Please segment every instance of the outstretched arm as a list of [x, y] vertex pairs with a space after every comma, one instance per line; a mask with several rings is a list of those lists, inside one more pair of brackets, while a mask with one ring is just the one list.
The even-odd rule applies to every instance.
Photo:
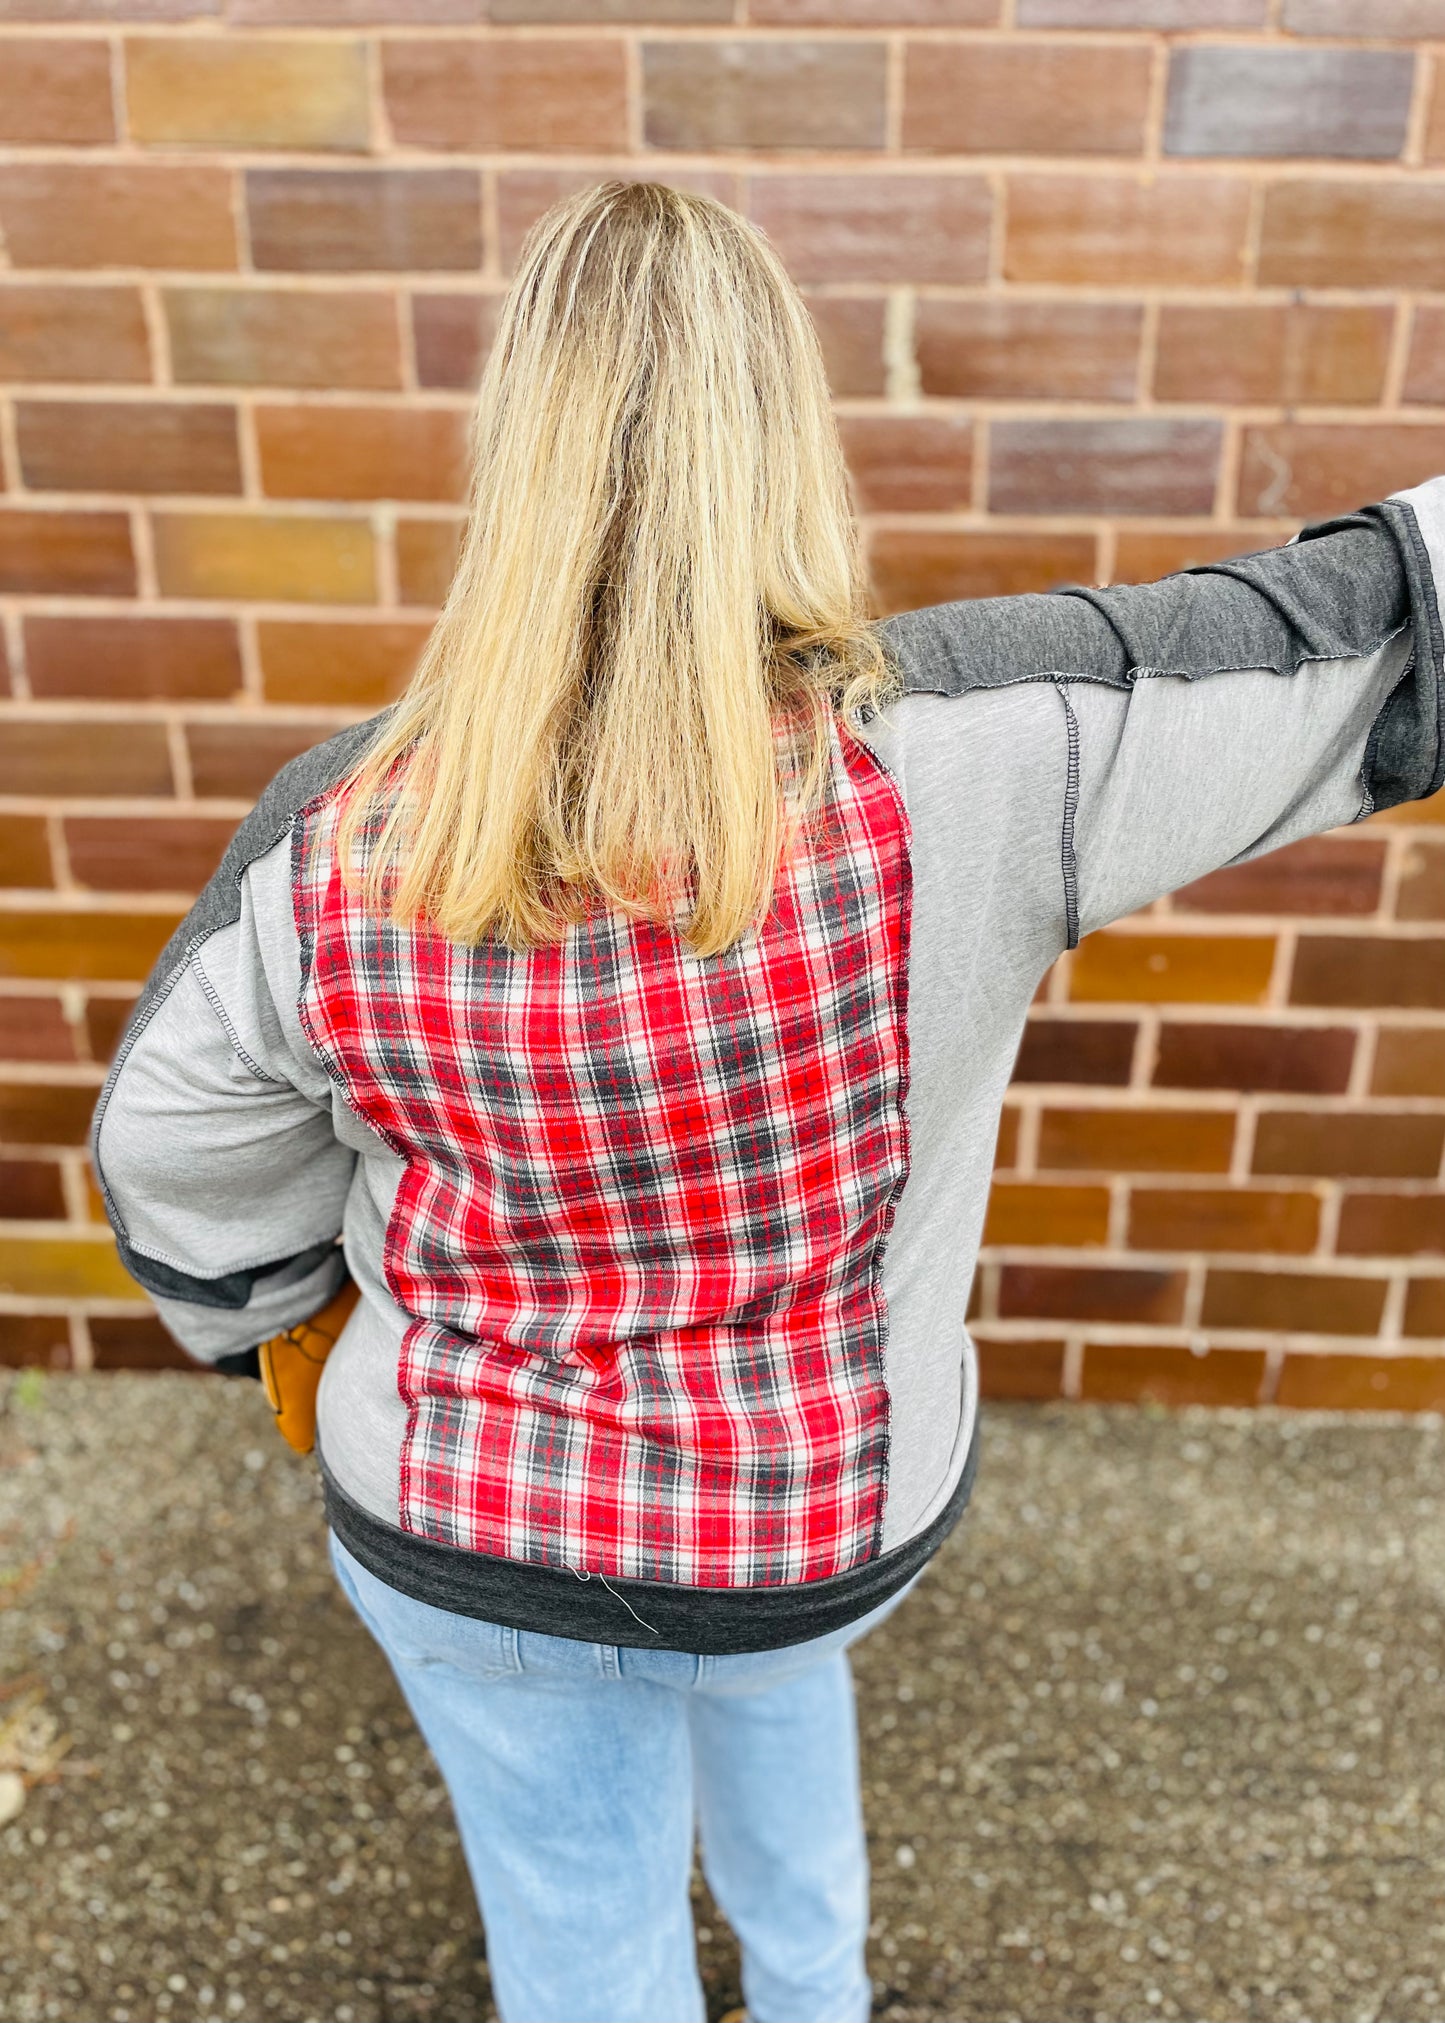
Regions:
[[1445, 478], [1357, 514], [1309, 529], [1287, 547], [1194, 569], [1152, 584], [945, 605], [890, 620], [884, 628], [910, 689], [956, 694], [1034, 681], [1058, 692], [1068, 760], [1059, 813], [1061, 895], [1068, 942], [1211, 870], [1438, 789], [1445, 778], [1445, 643], [1440, 612], [1445, 582]]

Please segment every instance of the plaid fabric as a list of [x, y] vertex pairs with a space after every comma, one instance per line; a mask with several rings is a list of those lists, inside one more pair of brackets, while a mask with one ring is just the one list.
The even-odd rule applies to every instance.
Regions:
[[368, 917], [337, 876], [336, 794], [306, 812], [297, 828], [295, 899], [306, 964], [302, 1009], [309, 1035], [356, 1109], [406, 1160], [387, 1237], [386, 1278], [409, 1321], [398, 1377], [409, 1412], [400, 1479], [403, 1527], [444, 1543], [572, 1571], [704, 1586], [767, 1585], [828, 1577], [877, 1552], [888, 1459], [880, 1257], [907, 1166], [905, 992], [909, 884], [906, 819], [894, 785], [865, 747], [837, 740], [826, 812], [792, 853], [765, 928], [722, 956], [698, 960], [672, 931], [599, 910], [554, 945], [518, 954], [493, 941], [470, 949]]

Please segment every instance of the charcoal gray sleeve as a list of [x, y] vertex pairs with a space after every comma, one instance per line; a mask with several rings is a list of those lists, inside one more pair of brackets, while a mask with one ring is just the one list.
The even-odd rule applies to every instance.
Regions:
[[1152, 584], [945, 605], [889, 621], [884, 630], [908, 689], [956, 695], [1032, 681], [1055, 689], [1069, 751], [1057, 816], [1061, 946], [1222, 865], [1440, 789], [1445, 777], [1445, 656], [1438, 594], [1445, 575], [1445, 480], [1437, 479], [1360, 513], [1312, 527], [1284, 548], [1193, 569]]
[[308, 1316], [330, 1299], [346, 1272], [338, 1242], [356, 1163], [356, 1145], [337, 1133], [334, 1087], [301, 1035], [296, 1011], [301, 969], [290, 896], [290, 837], [298, 811], [347, 769], [373, 726], [361, 724], [285, 767], [238, 832], [220, 867], [159, 960], [140, 998], [101, 1094], [92, 1131], [92, 1158], [123, 1261], [181, 1343], [198, 1361], [220, 1362]]

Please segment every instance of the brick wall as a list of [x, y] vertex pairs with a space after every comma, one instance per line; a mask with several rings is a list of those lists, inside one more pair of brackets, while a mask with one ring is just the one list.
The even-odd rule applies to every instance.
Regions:
[[[165, 0], [0, 0], [0, 711], [0, 1357], [52, 1365], [151, 1365], [173, 1354], [114, 1260], [80, 1151], [95, 1088], [136, 984], [261, 784], [284, 758], [395, 692], [424, 635], [453, 554], [468, 394], [521, 233], [552, 197], [622, 166], [718, 192], [765, 224], [808, 293], [824, 339], [882, 606], [1137, 576], [1281, 540], [1299, 522], [1445, 470], [1445, 0], [489, 0]], [[990, 1388], [1017, 1394], [1398, 1405], [1445, 1404], [1445, 806], [1439, 801], [1214, 878], [1087, 944], [1048, 979], [1031, 1022], [1007, 1116], [976, 1310]]]

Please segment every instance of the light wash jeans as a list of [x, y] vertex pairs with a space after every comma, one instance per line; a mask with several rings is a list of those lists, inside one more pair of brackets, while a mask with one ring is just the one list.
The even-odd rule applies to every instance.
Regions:
[[494, 1995], [504, 2023], [704, 2023], [689, 1896], [696, 1819], [707, 1881], [740, 1940], [750, 2023], [866, 2023], [871, 2003], [863, 1957], [868, 1923], [868, 1886], [851, 1673], [844, 1649], [897, 1606], [901, 1593], [841, 1632], [773, 1652], [716, 1657], [589, 1643], [503, 1627], [421, 1604], [374, 1578], [332, 1537], [332, 1557], [341, 1586], [388, 1659], [447, 1784], [485, 1922]]

